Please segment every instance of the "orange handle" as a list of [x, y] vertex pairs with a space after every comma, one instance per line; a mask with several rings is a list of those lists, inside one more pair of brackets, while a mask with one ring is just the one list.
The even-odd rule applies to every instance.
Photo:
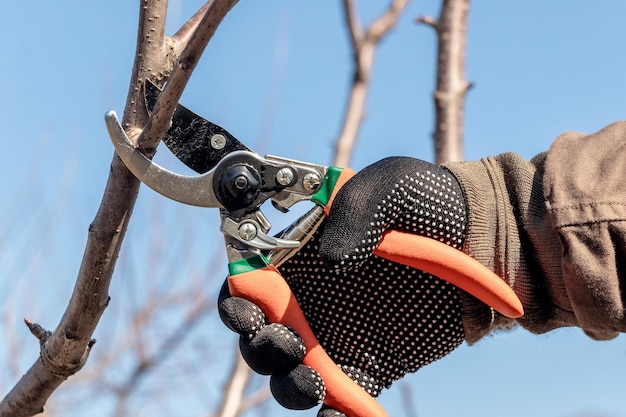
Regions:
[[244, 298], [258, 305], [271, 323], [281, 323], [294, 329], [304, 341], [306, 352], [303, 363], [313, 368], [321, 375], [326, 387], [326, 396], [324, 401], [326, 405], [342, 412], [349, 417], [387, 417], [388, 415], [378, 402], [359, 386], [340, 369], [322, 348], [309, 325], [296, 299], [285, 280], [272, 265], [261, 269], [229, 276], [228, 281], [231, 295]]
[[382, 240], [374, 251], [374, 254], [383, 258], [422, 270], [447, 281], [466, 291], [507, 317], [516, 318], [523, 316], [523, 307], [520, 300], [508, 284], [486, 267], [468, 255], [441, 242], [425, 237], [395, 230], [391, 230], [384, 233]]

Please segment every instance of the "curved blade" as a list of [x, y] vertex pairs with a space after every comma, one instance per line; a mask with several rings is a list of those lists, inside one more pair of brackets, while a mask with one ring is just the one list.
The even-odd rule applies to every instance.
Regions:
[[213, 171], [199, 176], [185, 176], [174, 173], [161, 167], [150, 160], [134, 146], [125, 133], [114, 111], [108, 111], [105, 116], [106, 125], [111, 140], [119, 156], [131, 172], [141, 181], [154, 190], [167, 197], [182, 203], [203, 207], [214, 207], [221, 208], [222, 206], [215, 196], [213, 189]]
[[[223, 157], [232, 152], [239, 150], [252, 151], [224, 129], [196, 114], [178, 103], [172, 119], [172, 125], [162, 140], [170, 150], [179, 160], [192, 169], [200, 173], [206, 173], [216, 166]], [[145, 97], [147, 109], [150, 113], [155, 106], [161, 91], [157, 86], [146, 79], [145, 86]]]

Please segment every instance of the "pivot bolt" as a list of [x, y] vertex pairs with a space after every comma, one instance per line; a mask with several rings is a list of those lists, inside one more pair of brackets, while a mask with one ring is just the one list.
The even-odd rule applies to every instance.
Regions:
[[248, 180], [245, 175], [241, 175], [237, 177], [236, 177], [233, 182], [234, 187], [239, 190], [244, 190], [248, 185]]
[[304, 188], [310, 191], [313, 191], [318, 189], [321, 183], [321, 177], [317, 174], [313, 173], [309, 173], [304, 176], [303, 180], [303, 184]]
[[283, 167], [277, 172], [276, 176], [276, 180], [279, 184], [283, 186], [287, 186], [293, 182], [294, 177], [294, 173], [292, 169], [288, 167]]
[[257, 229], [255, 225], [251, 223], [247, 222], [240, 225], [238, 231], [239, 236], [245, 241], [249, 241], [255, 238], [257, 234]]
[[225, 136], [221, 134], [214, 134], [210, 139], [210, 143], [212, 148], [217, 150], [221, 150], [222, 149], [226, 146], [227, 140]]

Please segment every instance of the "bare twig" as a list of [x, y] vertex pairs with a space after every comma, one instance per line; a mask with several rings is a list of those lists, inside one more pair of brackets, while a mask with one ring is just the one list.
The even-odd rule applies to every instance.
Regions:
[[436, 20], [431, 17], [421, 17], [417, 19], [417, 23], [423, 23], [435, 29], [438, 40], [438, 52], [436, 89], [433, 95], [436, 113], [435, 126], [433, 136], [435, 151], [435, 162], [439, 164], [448, 161], [458, 161], [463, 159], [463, 124], [465, 97], [471, 85], [465, 78], [465, 56], [467, 29], [467, 22], [470, 0], [444, 0], [439, 18]]
[[130, 395], [137, 389], [140, 380], [146, 376], [151, 370], [163, 362], [176, 351], [177, 347], [186, 340], [186, 335], [190, 334], [192, 329], [206, 313], [213, 308], [213, 303], [210, 303], [206, 297], [202, 296], [197, 298], [194, 306], [191, 307], [183, 321], [179, 323], [173, 331], [163, 341], [151, 356], [142, 355], [141, 359], [136, 365], [125, 382], [116, 390], [118, 393], [118, 400], [115, 411], [113, 415], [119, 417], [126, 415], [126, 408]]
[[405, 381], [400, 382], [400, 390], [401, 398], [403, 405], [403, 411], [407, 417], [418, 417], [418, 415], [414, 400], [413, 399], [413, 394], [410, 385]]
[[165, 65], [165, 57], [167, 56], [165, 30], [167, 6], [168, 1], [150, 0], [138, 2], [140, 7], [135, 57], [124, 111], [122, 124], [129, 134], [131, 129], [139, 129], [144, 126], [147, 120], [147, 114], [143, 105], [143, 84], [145, 79], [161, 80], [168, 77], [174, 64]]
[[235, 357], [233, 368], [230, 373], [230, 377], [226, 384], [222, 401], [219, 406], [218, 410], [214, 415], [214, 417], [236, 417], [241, 412], [240, 408], [243, 402], [243, 395], [247, 384], [250, 378], [251, 372], [248, 366], [241, 355], [238, 349], [234, 349]]
[[263, 386], [263, 387], [252, 393], [244, 398], [239, 408], [239, 413], [242, 414], [249, 409], [256, 408], [265, 403], [271, 398], [271, 392], [269, 386]]
[[354, 61], [354, 76], [345, 110], [341, 132], [335, 144], [335, 154], [333, 164], [337, 166], [348, 166], [351, 156], [365, 112], [365, 106], [371, 72], [373, 66], [376, 50], [379, 43], [395, 25], [409, 0], [392, 0], [387, 10], [364, 30], [359, 20], [355, 5], [353, 0], [343, 0], [345, 19], [353, 51]]
[[[15, 417], [30, 416], [42, 412], [45, 403], [54, 390], [70, 376], [79, 371], [85, 363], [93, 343], [91, 337], [109, 301], [108, 291], [121, 244], [136, 200], [139, 183], [118, 158], [114, 156], [100, 207], [90, 227], [87, 243], [73, 293], [60, 323], [41, 347], [41, 355], [0, 403], [0, 417]], [[144, 124], [146, 116], [141, 95], [141, 85], [146, 78], [159, 76], [166, 77], [171, 73], [171, 65], [174, 60], [166, 49], [164, 28], [167, 0], [141, 0], [136, 55], [122, 124], [130, 136], [135, 136]], [[214, 0], [206, 10], [214, 10], [218, 18], [208, 17], [204, 14], [200, 24], [207, 24], [210, 29], [196, 30], [184, 52], [175, 81], [166, 98], [171, 99], [179, 97], [205, 45], [214, 32], [217, 25], [236, 0]], [[165, 112], [173, 111], [173, 104], [166, 101], [153, 111], [152, 117], [162, 121], [148, 131], [144, 144], [148, 147], [154, 147], [159, 132], [164, 133], [170, 115], [166, 117]]]
[[10, 371], [10, 375], [16, 377], [20, 375], [19, 363], [18, 362], [20, 346], [15, 333], [13, 323], [13, 316], [10, 309], [5, 305], [5, 311], [3, 315], [3, 324], [7, 331], [4, 338], [9, 353], [7, 356], [7, 367]]
[[44, 328], [40, 325], [29, 320], [25, 318], [24, 321], [30, 331], [42, 344], [45, 343], [52, 333]]

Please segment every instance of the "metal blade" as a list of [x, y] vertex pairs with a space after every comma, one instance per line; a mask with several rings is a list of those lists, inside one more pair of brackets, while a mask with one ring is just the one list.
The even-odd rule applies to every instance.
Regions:
[[[172, 125], [162, 140], [169, 149], [180, 161], [198, 173], [206, 173], [215, 167], [223, 157], [232, 152], [240, 150], [252, 151], [224, 129], [196, 114], [180, 104], [178, 104], [172, 118]], [[151, 113], [162, 90], [146, 79], [145, 86], [145, 96], [147, 109]]]
[[134, 146], [125, 133], [114, 111], [108, 111], [105, 116], [105, 121], [110, 138], [119, 156], [127, 167], [138, 179], [151, 188], [169, 198], [187, 204], [203, 207], [213, 207], [222, 208], [220, 201], [216, 198], [213, 188], [213, 178], [214, 172], [210, 172], [197, 176], [183, 176], [167, 170], [152, 162]]

